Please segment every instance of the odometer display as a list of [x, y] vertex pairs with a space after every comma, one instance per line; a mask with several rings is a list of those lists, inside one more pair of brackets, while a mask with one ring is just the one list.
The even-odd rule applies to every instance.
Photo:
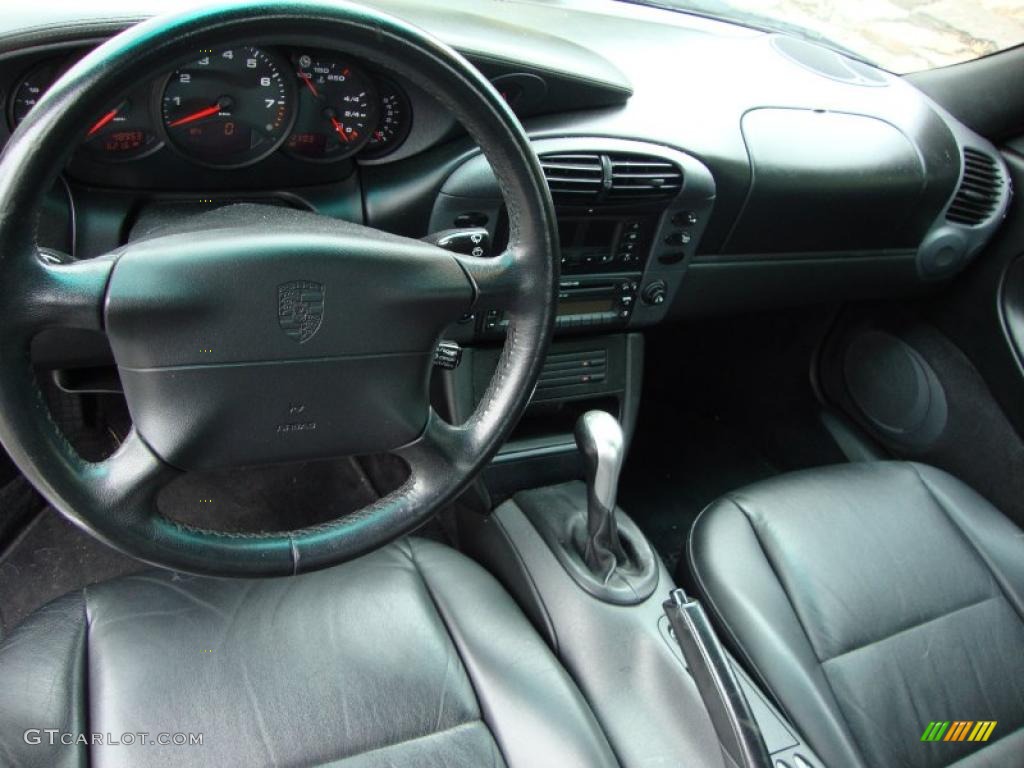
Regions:
[[295, 116], [295, 84], [286, 63], [273, 54], [251, 46], [205, 52], [197, 61], [172, 73], [164, 85], [161, 97], [162, 124], [170, 146], [196, 162], [221, 167], [238, 167], [256, 162], [276, 150], [289, 134]]
[[132, 95], [100, 117], [91, 127], [82, 146], [98, 160], [106, 162], [121, 162], [141, 158], [159, 149], [161, 145], [159, 138], [155, 135], [149, 116], [145, 109], [136, 109], [136, 104], [146, 105], [146, 92], [140, 92]]

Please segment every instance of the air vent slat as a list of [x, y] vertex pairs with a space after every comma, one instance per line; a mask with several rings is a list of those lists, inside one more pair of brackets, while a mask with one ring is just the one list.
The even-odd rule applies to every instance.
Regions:
[[977, 150], [965, 147], [963, 157], [963, 176], [953, 200], [947, 209], [946, 220], [970, 226], [978, 226], [991, 218], [999, 204], [1002, 195], [1004, 180], [1000, 167], [993, 158]]
[[541, 165], [553, 198], [557, 201], [570, 198], [575, 202], [584, 202], [588, 200], [596, 200], [604, 187], [604, 172], [601, 156], [597, 154], [577, 153], [562, 153], [541, 156]]
[[540, 156], [541, 165], [555, 202], [583, 203], [602, 200], [612, 203], [671, 199], [680, 192], [683, 182], [682, 170], [672, 162], [653, 156], [627, 154], [554, 153]]
[[668, 161], [655, 157], [622, 154], [609, 156], [610, 172], [610, 185], [605, 198], [613, 201], [669, 199], [677, 195], [681, 189], [683, 180], [682, 172], [676, 165]]

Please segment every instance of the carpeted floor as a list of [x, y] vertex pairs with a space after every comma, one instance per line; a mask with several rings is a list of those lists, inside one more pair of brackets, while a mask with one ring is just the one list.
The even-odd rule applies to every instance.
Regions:
[[[395, 488], [405, 479], [404, 468], [391, 458], [369, 458], [185, 474], [162, 491], [159, 501], [160, 511], [168, 517], [189, 524], [224, 531], [278, 531], [294, 529], [333, 519], [362, 507]], [[100, 543], [48, 507], [20, 479], [13, 482], [23, 483], [8, 495], [20, 503], [34, 499], [36, 505], [22, 517], [30, 521], [0, 556], [0, 636], [7, 633], [32, 611], [68, 591], [149, 567]], [[441, 537], [434, 529], [422, 531], [423, 535]]]
[[652, 541], [670, 572], [675, 572], [690, 528], [698, 515], [705, 506], [729, 491], [778, 473], [778, 469], [761, 453], [747, 434], [718, 420], [695, 414], [681, 414], [671, 421], [643, 419], [625, 465], [619, 491], [619, 504], [634, 520]]

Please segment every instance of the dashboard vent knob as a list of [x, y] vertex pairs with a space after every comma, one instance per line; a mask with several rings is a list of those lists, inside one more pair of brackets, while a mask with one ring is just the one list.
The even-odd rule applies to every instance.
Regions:
[[965, 148], [963, 154], [963, 175], [958, 189], [946, 213], [946, 219], [951, 222], [969, 226], [977, 226], [987, 221], [996, 210], [1000, 202], [1005, 181], [997, 162], [987, 154], [971, 148]]
[[568, 153], [542, 155], [540, 161], [553, 198], [556, 202], [573, 203], [584, 203], [595, 200], [600, 196], [604, 187], [604, 171], [600, 154]]
[[672, 198], [679, 194], [683, 181], [682, 171], [673, 163], [660, 158], [630, 154], [614, 154], [608, 156], [610, 164], [610, 186], [605, 198], [608, 201], [659, 200]]

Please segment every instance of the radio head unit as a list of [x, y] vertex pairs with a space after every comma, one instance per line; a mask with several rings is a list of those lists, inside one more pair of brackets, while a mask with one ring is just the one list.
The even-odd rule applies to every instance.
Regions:
[[561, 254], [561, 265], [563, 274], [572, 274], [643, 271], [657, 222], [657, 216], [612, 216], [608, 215], [574, 216], [566, 212], [558, 211], [558, 225]]

